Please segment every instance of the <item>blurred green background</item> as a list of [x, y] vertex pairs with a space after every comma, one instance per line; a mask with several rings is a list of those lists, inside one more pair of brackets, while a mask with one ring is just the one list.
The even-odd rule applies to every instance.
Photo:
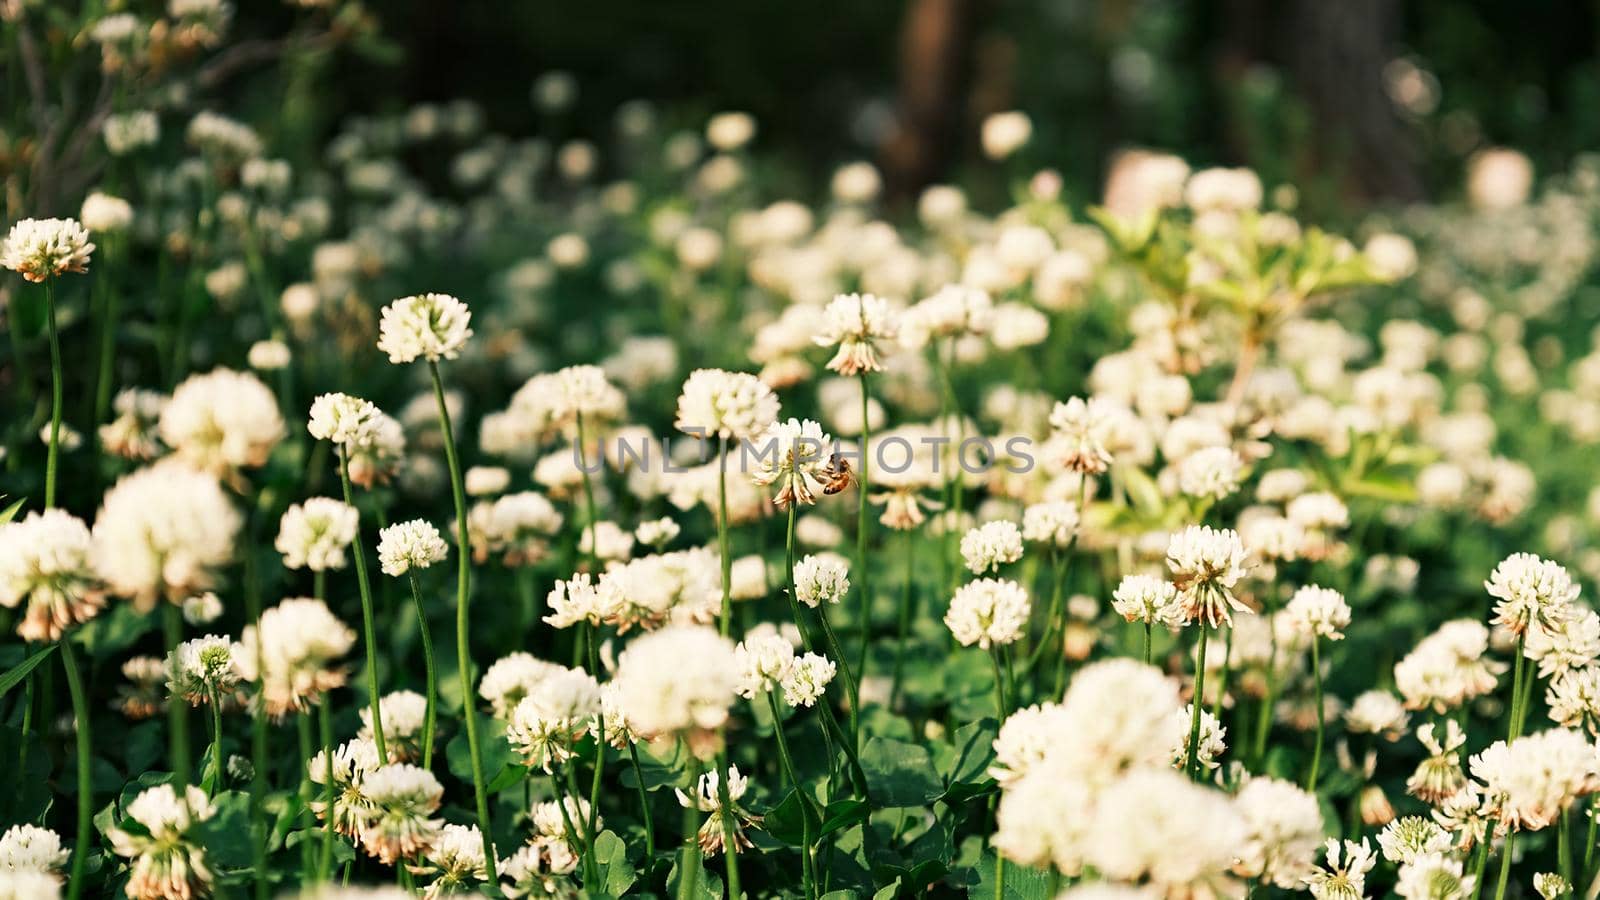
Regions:
[[[659, 102], [668, 121], [697, 122], [718, 109], [746, 109], [761, 120], [760, 147], [796, 185], [818, 185], [832, 165], [858, 157], [876, 161], [902, 199], [926, 183], [954, 178], [999, 192], [1007, 180], [977, 152], [977, 124], [991, 111], [1022, 108], [1034, 118], [1036, 138], [1017, 167], [1056, 166], [1075, 197], [1093, 196], [1113, 150], [1132, 144], [1176, 150], [1197, 165], [1250, 165], [1270, 183], [1289, 179], [1300, 185], [1307, 204], [1326, 213], [1385, 202], [1447, 199], [1458, 192], [1463, 159], [1486, 145], [1511, 145], [1530, 154], [1542, 172], [1564, 167], [1575, 154], [1600, 144], [1600, 4], [1570, 0], [1201, 0], [917, 0], [785, 2], [590, 0], [581, 3], [378, 0], [371, 7], [396, 52], [381, 56], [329, 58], [332, 79], [318, 83], [317, 129], [325, 136], [342, 114], [469, 96], [483, 103], [496, 130], [561, 137], [604, 136], [618, 103], [645, 96]], [[534, 122], [529, 85], [551, 70], [575, 75], [580, 97], [569, 112]], [[242, 33], [283, 27], [295, 14], [287, 4], [241, 4]]]

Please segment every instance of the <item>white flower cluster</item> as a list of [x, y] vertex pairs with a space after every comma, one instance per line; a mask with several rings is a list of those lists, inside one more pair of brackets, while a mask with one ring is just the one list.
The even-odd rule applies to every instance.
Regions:
[[387, 575], [398, 577], [416, 570], [424, 569], [444, 560], [449, 550], [437, 528], [425, 520], [418, 519], [392, 525], [380, 530], [377, 552], [382, 571]]
[[469, 326], [471, 314], [465, 303], [450, 295], [432, 293], [405, 297], [394, 301], [384, 308], [381, 316], [378, 349], [386, 353], [392, 363], [403, 364], [422, 358], [430, 362], [456, 358], [473, 332]]
[[1009, 644], [1018, 640], [1026, 629], [1032, 604], [1025, 589], [1014, 581], [1002, 579], [984, 578], [966, 584], [958, 588], [943, 620], [957, 641], [965, 646], [976, 645], [984, 649]]
[[23, 219], [14, 224], [0, 245], [0, 266], [19, 273], [28, 281], [41, 282], [68, 272], [86, 273], [90, 255], [96, 246], [89, 241], [89, 233], [75, 219]]
[[289, 507], [283, 514], [274, 544], [275, 549], [282, 554], [285, 567], [294, 570], [305, 568], [315, 572], [342, 569], [346, 564], [346, 549], [356, 537], [359, 527], [359, 514], [355, 508], [339, 500], [327, 497], [314, 497]]
[[751, 701], [773, 690], [781, 690], [786, 703], [795, 708], [810, 707], [819, 699], [836, 673], [836, 665], [822, 655], [814, 653], [796, 654], [795, 649], [788, 639], [773, 628], [756, 628], [735, 649], [735, 663], [739, 676], [738, 694]]

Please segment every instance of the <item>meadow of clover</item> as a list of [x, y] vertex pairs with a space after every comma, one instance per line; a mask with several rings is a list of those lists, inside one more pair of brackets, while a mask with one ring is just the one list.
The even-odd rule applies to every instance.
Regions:
[[284, 113], [316, 102], [314, 55], [386, 51], [380, 17], [354, 1], [285, 3], [280, 35], [240, 36], [225, 0], [78, 4], [1, 0], [0, 233], [0, 494], [0, 900], [433, 897], [914, 898], [1125, 900], [1596, 898], [1600, 882], [1600, 616], [1593, 610], [1600, 524], [1600, 161], [1577, 154], [1555, 169], [1488, 143], [1465, 156], [1445, 197], [1324, 218], [1304, 212], [1294, 181], [1143, 146], [1118, 152], [1092, 196], [1073, 190], [1027, 111], [996, 111], [967, 129], [987, 191], [951, 178], [894, 201], [892, 179], [863, 157], [801, 184], [775, 175], [759, 117], [628, 100], [594, 133], [562, 124], [584, 84], [562, 71], [538, 76], [518, 129], [497, 129], [473, 99], [373, 106], [318, 128], [216, 100], [242, 67], [283, 90]]

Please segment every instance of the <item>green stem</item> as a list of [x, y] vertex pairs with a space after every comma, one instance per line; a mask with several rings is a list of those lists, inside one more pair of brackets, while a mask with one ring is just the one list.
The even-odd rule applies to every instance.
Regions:
[[895, 653], [891, 681], [890, 705], [891, 709], [897, 705], [903, 672], [905, 652], [916, 610], [914, 584], [915, 560], [915, 548], [914, 533], [907, 529], [904, 533], [903, 553], [905, 566], [903, 587], [899, 606]]
[[1520, 736], [1522, 713], [1521, 707], [1522, 691], [1521, 687], [1524, 675], [1524, 655], [1526, 637], [1525, 632], [1517, 637], [1511, 689], [1512, 696], [1508, 727], [1508, 741]]
[[[91, 426], [102, 425], [110, 406], [114, 373], [118, 315], [120, 306], [118, 294], [106, 275], [101, 275], [96, 282], [104, 292], [103, 318], [101, 322], [101, 341]], [[105, 263], [110, 263], [111, 248], [107, 240]]]
[[[605, 717], [603, 707], [597, 716], [597, 727], [595, 745], [595, 759], [589, 799], [590, 803], [587, 826], [590, 842], [589, 851], [592, 858], [594, 854], [594, 842], [597, 835], [598, 810], [600, 803], [600, 792], [604, 770], [607, 744], [605, 738]], [[584, 626], [587, 633], [588, 662], [591, 676], [598, 680], [600, 673], [598, 650], [599, 637], [597, 625], [589, 624]], [[598, 867], [598, 860], [594, 860], [594, 864]]]
[[724, 638], [730, 634], [732, 610], [731, 585], [731, 574], [732, 564], [729, 535], [727, 497], [727, 465], [728, 451], [726, 439], [720, 439], [719, 445], [718, 513], [717, 517], [718, 539], [722, 585], [722, 600], [719, 629]]
[[724, 841], [723, 850], [727, 883], [727, 895], [730, 900], [741, 900], [742, 896], [738, 859], [739, 853], [736, 841], [733, 807], [728, 785], [730, 768], [728, 767], [726, 750], [718, 753], [717, 765], [720, 770], [718, 781], [718, 789], [720, 808], [720, 816]]
[[436, 360], [428, 362], [444, 439], [456, 517], [458, 570], [457, 587], [457, 650], [463, 709], [473, 778], [476, 813], [485, 848], [486, 880], [495, 895], [499, 892], [482, 757], [473, 699], [469, 638], [470, 548], [464, 486], [445, 397], [443, 384]]
[[1153, 624], [1152, 620], [1146, 619], [1143, 624], [1143, 662], [1147, 665], [1152, 664]]
[[1202, 619], [1196, 622], [1199, 628], [1194, 694], [1191, 704], [1192, 710], [1187, 760], [1185, 770], [1192, 778], [1198, 778], [1199, 770], [1198, 750], [1201, 725], [1201, 711], [1204, 704], [1204, 683], [1206, 667], [1206, 656], [1209, 628]]
[[1265, 671], [1265, 692], [1258, 710], [1251, 758], [1259, 769], [1265, 755], [1266, 743], [1271, 724], [1276, 696], [1277, 664], [1278, 647], [1276, 629], [1273, 625], [1277, 594], [1277, 571], [1269, 583], [1263, 606], [1263, 619], [1268, 623], [1269, 655]]
[[[169, 701], [167, 705], [169, 725], [169, 755], [175, 777], [181, 786], [191, 782], [191, 752], [188, 731], [188, 714], [187, 703]], [[168, 657], [182, 641], [183, 624], [180, 606], [172, 603], [162, 603], [164, 643]]]
[[646, 844], [646, 860], [653, 860], [655, 851], [653, 832], [653, 825], [649, 800], [644, 784], [644, 779], [636, 745], [631, 739], [628, 743], [629, 755], [637, 785], [640, 804], [642, 823], [644, 827]]
[[318, 716], [325, 761], [325, 773], [324, 796], [325, 812], [320, 857], [318, 867], [318, 881], [328, 881], [331, 876], [334, 830], [333, 826], [335, 798], [334, 789], [334, 743], [329, 698], [324, 696], [318, 704]]
[[[1503, 900], [1508, 882], [1516, 835], [1516, 831], [1509, 831], [1506, 836], [1502, 850], [1502, 857], [1497, 882], [1495, 900]], [[1487, 841], [1487, 834], [1484, 839]]]
[[45, 481], [45, 507], [49, 509], [55, 506], [57, 476], [63, 401], [63, 380], [61, 354], [57, 322], [54, 286], [55, 278], [45, 278], [45, 289], [47, 304], [47, 326], [51, 363], [52, 385], [51, 428], [49, 437]]
[[1589, 823], [1587, 827], [1587, 835], [1584, 848], [1581, 873], [1584, 885], [1590, 884], [1594, 877], [1593, 864], [1594, 853], [1597, 841], [1597, 827], [1600, 827], [1600, 819], [1595, 818], [1600, 814], [1600, 795], [1593, 795], [1590, 801]]
[[590, 549], [589, 555], [591, 568], [598, 579], [599, 555], [596, 506], [591, 477], [587, 463], [587, 450], [584, 418], [580, 412], [576, 420], [580, 472], [585, 496]]
[[991, 647], [989, 654], [992, 665], [994, 678], [997, 709], [997, 721], [1003, 723], [1008, 715], [1005, 682], [999, 656], [1000, 651], [998, 647]]
[[1486, 829], [1478, 842], [1472, 869], [1472, 875], [1474, 883], [1471, 900], [1476, 900], [1481, 895], [1483, 887], [1483, 877], [1486, 870], [1491, 841], [1489, 834]]
[[[250, 786], [252, 859], [254, 874], [255, 900], [267, 900], [270, 887], [266, 864], [267, 856], [267, 830], [265, 817], [264, 800], [267, 790], [267, 721], [264, 708], [251, 711], [251, 757], [253, 773]], [[246, 552], [244, 566], [246, 618], [249, 623], [259, 622], [261, 606], [257, 580], [253, 577], [255, 555]], [[263, 667], [262, 647], [257, 641], [257, 671]]]
[[766, 694], [773, 719], [773, 725], [783, 770], [790, 784], [797, 793], [804, 808], [802, 812], [802, 827], [803, 879], [806, 898], [815, 898], [816, 891], [810, 863], [813, 855], [813, 842], [811, 832], [811, 817], [814, 812], [819, 813], [813, 800], [803, 788], [794, 765], [784, 732], [782, 714], [775, 690], [767, 690]]
[[418, 582], [414, 574], [410, 574], [409, 579], [425, 662], [425, 717], [422, 734], [422, 767], [430, 770], [435, 741], [437, 684], [436, 665], [430, 629], [426, 616]]
[[[861, 401], [860, 465], [858, 485], [856, 568], [859, 590], [858, 626], [860, 645], [858, 660], [858, 672], [865, 679], [871, 626], [871, 598], [867, 556], [868, 532], [870, 519], [868, 498], [870, 481], [870, 421], [869, 410], [870, 396], [868, 375], [864, 372], [860, 373]], [[855, 711], [860, 705], [860, 684], [858, 680], [851, 685], [852, 719], [857, 715]]]
[[75, 725], [77, 784], [77, 816], [75, 842], [72, 853], [70, 874], [67, 883], [69, 900], [76, 900], [81, 896], [90, 841], [90, 828], [93, 817], [93, 788], [91, 774], [91, 723], [85, 691], [75, 653], [69, 640], [63, 639], [59, 643], [62, 660], [74, 713]]
[[208, 701], [211, 708], [211, 721], [213, 788], [213, 796], [222, 789], [224, 775], [223, 760], [220, 698], [215, 691], [208, 691]]
[[[372, 726], [379, 760], [387, 763], [386, 741], [380, 714], [380, 696], [378, 680], [378, 654], [375, 636], [373, 606], [362, 539], [359, 527], [355, 534], [352, 546], [361, 604], [366, 661], [367, 683]], [[341, 449], [339, 456], [339, 466], [344, 502], [354, 510], [355, 504], [348, 469], [348, 453]]]
[[1569, 884], [1573, 884], [1572, 857], [1570, 835], [1569, 809], [1561, 809], [1558, 821], [1558, 872]]
[[[699, 816], [695, 803], [685, 804], [682, 821], [682, 844], [678, 869], [679, 877], [677, 900], [691, 900], [697, 896], [698, 873], [701, 867], [698, 842]], [[695, 797], [698, 791], [698, 781], [701, 767], [691, 751], [685, 745], [685, 752], [688, 757], [688, 796]]]
[[843, 676], [847, 693], [851, 699], [849, 712], [850, 732], [849, 745], [853, 748], [859, 743], [859, 687], [846, 657], [828, 618], [826, 603], [817, 610], [829, 651], [837, 661], [839, 673]]
[[[298, 792], [302, 802], [302, 815], [307, 821], [306, 832], [311, 831], [315, 826], [315, 816], [310, 807], [310, 802], [314, 792], [314, 787], [309, 776], [309, 766], [314, 750], [312, 713], [308, 710], [295, 716], [301, 763], [301, 779]], [[314, 875], [316, 862], [315, 857], [316, 848], [312, 841], [306, 839], [300, 843], [302, 858], [302, 880], [309, 883]]]
[[1316, 705], [1316, 723], [1315, 742], [1312, 760], [1307, 782], [1307, 791], [1315, 793], [1317, 786], [1324, 740], [1325, 718], [1325, 709], [1322, 673], [1320, 662], [1320, 637], [1312, 635], [1311, 650], [1314, 687], [1314, 701]]

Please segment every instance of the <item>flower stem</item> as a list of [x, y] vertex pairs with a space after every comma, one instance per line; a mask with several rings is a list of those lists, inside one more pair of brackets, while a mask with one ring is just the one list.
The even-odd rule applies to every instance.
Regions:
[[774, 731], [780, 754], [780, 761], [786, 776], [802, 802], [803, 878], [806, 898], [815, 898], [816, 892], [811, 865], [813, 850], [811, 831], [811, 815], [817, 811], [813, 799], [803, 788], [796, 771], [783, 729], [783, 716], [774, 690], [767, 690], [766, 694], [773, 719]]
[[844, 678], [847, 693], [851, 699], [849, 711], [850, 731], [849, 743], [852, 749], [859, 743], [859, 686], [835, 633], [828, 619], [827, 606], [823, 605], [817, 611], [830, 652], [837, 662], [839, 672]]
[[[858, 627], [860, 644], [858, 670], [865, 679], [871, 624], [871, 598], [867, 554], [869, 515], [868, 497], [870, 481], [870, 417], [869, 413], [870, 395], [868, 375], [864, 372], [860, 373], [861, 400], [860, 467], [858, 482], [858, 498], [856, 572], [859, 588]], [[852, 719], [860, 703], [860, 681], [852, 683]]]
[[431, 768], [436, 724], [436, 705], [437, 685], [436, 664], [430, 630], [425, 613], [419, 586], [415, 574], [410, 574], [409, 579], [424, 657], [425, 667], [425, 716], [422, 734], [422, 765], [425, 770]]
[[[699, 816], [695, 803], [684, 804], [682, 823], [683, 840], [678, 868], [679, 881], [676, 900], [690, 900], [697, 895], [697, 885], [701, 862], [697, 837], [699, 826]], [[693, 796], [698, 790], [698, 781], [701, 767], [691, 751], [685, 745], [685, 752], [689, 758], [688, 770], [689, 784], [687, 794]]]
[[486, 881], [495, 894], [499, 891], [481, 750], [473, 698], [469, 635], [470, 557], [467, 513], [463, 480], [454, 440], [442, 379], [436, 361], [429, 360], [429, 365], [443, 434], [456, 517], [458, 573], [457, 584], [457, 650], [463, 709], [473, 778], [476, 814], [485, 847]]
[[1152, 665], [1153, 622], [1150, 619], [1146, 619], [1143, 624], [1143, 662], [1147, 665]]
[[903, 553], [905, 566], [904, 579], [899, 611], [894, 662], [891, 679], [890, 707], [894, 708], [899, 698], [906, 648], [916, 610], [914, 584], [915, 560], [915, 540], [912, 530], [906, 530], [904, 534]]
[[1307, 791], [1314, 793], [1317, 786], [1324, 740], [1325, 718], [1322, 671], [1320, 663], [1320, 637], [1313, 634], [1311, 644], [1313, 678], [1315, 690], [1314, 699], [1316, 706], [1316, 723], [1315, 742], [1312, 760], [1307, 782]]
[[[602, 707], [597, 716], [597, 725], [595, 745], [595, 759], [589, 799], [590, 803], [587, 825], [590, 857], [593, 857], [595, 850], [594, 843], [597, 833], [598, 812], [607, 745], [605, 738], [605, 715]], [[600, 673], [598, 652], [599, 634], [599, 626], [588, 623], [585, 627], [587, 634], [588, 663], [591, 677], [598, 680]], [[599, 861], [593, 860], [597, 868]]]
[[730, 771], [727, 761], [726, 749], [718, 753], [716, 764], [721, 771], [718, 780], [718, 788], [721, 824], [723, 835], [723, 850], [727, 883], [727, 895], [730, 900], [741, 900], [742, 896], [738, 858], [739, 852], [737, 841], [734, 811], [728, 784]]
[[1508, 732], [1507, 741], [1513, 740], [1520, 735], [1522, 713], [1521, 709], [1522, 691], [1521, 687], [1524, 674], [1525, 633], [1518, 634], [1511, 685], [1511, 705], [1509, 713]]
[[[1503, 900], [1507, 886], [1514, 847], [1516, 831], [1508, 831], [1502, 849], [1502, 857], [1497, 882], [1495, 900]], [[1489, 836], [1485, 835], [1486, 842]]]
[[722, 586], [722, 599], [719, 626], [720, 633], [725, 637], [730, 634], [732, 609], [731, 584], [732, 563], [729, 536], [727, 496], [727, 465], [728, 451], [726, 439], [720, 439], [719, 445], [718, 510], [717, 517], [718, 539]]
[[1199, 631], [1197, 650], [1194, 694], [1191, 703], [1192, 710], [1187, 762], [1184, 770], [1193, 778], [1197, 778], [1199, 771], [1198, 753], [1201, 724], [1201, 712], [1204, 702], [1204, 683], [1206, 667], [1206, 655], [1209, 629], [1204, 621], [1198, 621]]
[[221, 718], [220, 699], [214, 690], [208, 690], [208, 701], [211, 708], [212, 767], [213, 775], [213, 796], [221, 790], [224, 774], [223, 764]]
[[77, 900], [81, 895], [87, 857], [90, 845], [90, 827], [93, 816], [93, 789], [91, 775], [91, 726], [86, 696], [75, 653], [69, 640], [63, 639], [59, 643], [62, 660], [74, 713], [75, 725], [77, 784], [77, 812], [76, 833], [71, 862], [70, 874], [67, 881], [68, 900]]
[[1000, 660], [1000, 648], [996, 646], [990, 648], [989, 655], [992, 663], [995, 686], [997, 709], [997, 721], [1004, 722], [1008, 714], [1008, 707], [1006, 695], [1006, 683]]
[[55, 503], [63, 401], [63, 380], [61, 354], [57, 322], [54, 286], [55, 278], [45, 278], [45, 289], [47, 304], [47, 327], [51, 361], [52, 391], [51, 424], [48, 445], [45, 481], [45, 508], [53, 508]]
[[[169, 701], [168, 705], [169, 755], [175, 777], [181, 785], [189, 785], [191, 778], [191, 752], [188, 731], [187, 703]], [[165, 650], [169, 656], [182, 640], [183, 624], [180, 607], [172, 603], [163, 603], [163, 622]]]
[[655, 851], [653, 832], [653, 825], [648, 795], [645, 788], [642, 770], [635, 742], [628, 740], [628, 747], [629, 754], [637, 785], [641, 811], [641, 817], [644, 828], [646, 844], [646, 860], [653, 860]]
[[[374, 613], [362, 538], [357, 527], [352, 546], [362, 610], [369, 704], [376, 747], [380, 761], [387, 763], [386, 743], [380, 713], [380, 698], [378, 679], [378, 655], [374, 629]], [[339, 455], [339, 468], [344, 500], [351, 508], [355, 508], [352, 487], [348, 469], [348, 453], [341, 451]]]
[[596, 505], [590, 472], [588, 467], [586, 434], [583, 415], [579, 413], [576, 418], [579, 461], [579, 466], [585, 497], [590, 549], [589, 553], [591, 569], [596, 570], [594, 574], [598, 577], [599, 546], [598, 546]]
[[324, 830], [318, 867], [318, 881], [329, 881], [331, 872], [334, 832], [333, 824], [334, 814], [334, 746], [329, 697], [324, 696], [318, 706], [319, 724], [325, 759], [325, 772], [324, 801], [325, 807]]

